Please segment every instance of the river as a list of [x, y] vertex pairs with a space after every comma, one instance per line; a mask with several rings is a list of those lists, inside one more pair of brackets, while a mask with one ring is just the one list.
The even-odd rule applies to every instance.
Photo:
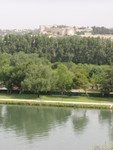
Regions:
[[0, 105], [0, 149], [3, 150], [76, 150], [93, 150], [95, 146], [100, 145], [111, 144], [113, 140], [113, 113], [111, 110], [97, 109], [86, 109], [76, 108], [54, 107], [46, 107], [24, 106]]

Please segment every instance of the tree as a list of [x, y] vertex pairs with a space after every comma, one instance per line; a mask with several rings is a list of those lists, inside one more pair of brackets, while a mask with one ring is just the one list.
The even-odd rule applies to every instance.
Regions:
[[113, 91], [113, 67], [112, 67], [108, 70], [107, 71], [105, 77], [102, 81], [101, 86], [101, 92], [105, 95], [109, 95], [111, 91], [112, 93]]
[[12, 67], [11, 68], [11, 64], [10, 61], [12, 56], [9, 54], [5, 53], [1, 54], [3, 53], [0, 53], [0, 82], [4, 84], [4, 83], [6, 80], [6, 78], [5, 78], [7, 74], [9, 74], [10, 71]]
[[58, 77], [57, 88], [59, 89], [63, 92], [71, 89], [72, 88], [73, 78], [73, 73], [70, 71], [68, 69], [65, 65], [61, 64], [59, 64], [57, 70]]
[[74, 74], [73, 83], [73, 88], [80, 88], [84, 89], [84, 90], [87, 96], [87, 88], [89, 87], [89, 83], [88, 79], [86, 75], [80, 72], [76, 71]]
[[21, 88], [22, 81], [23, 81], [25, 77], [25, 73], [26, 69], [28, 66], [28, 64], [21, 64], [19, 65], [14, 66], [16, 67], [11, 67], [11, 68], [4, 76], [4, 83], [8, 90], [11, 92], [11, 91], [15, 85], [16, 86], [17, 86], [21, 94], [22, 90], [22, 86]]
[[93, 90], [94, 87], [98, 90], [105, 76], [105, 70], [104, 66], [99, 67], [101, 66], [94, 66], [90, 69], [89, 74], [89, 79]]
[[98, 64], [100, 65], [103, 64], [111, 64], [113, 61], [113, 57], [112, 52], [113, 54], [112, 47], [113, 43], [112, 40], [108, 39], [97, 38], [83, 37], [78, 36], [66, 37], [59, 37], [55, 38], [51, 37], [51, 38], [45, 35], [41, 36], [31, 36], [30, 34], [22, 35], [13, 35], [9, 34], [11, 35], [7, 35], [2, 38], [0, 36], [0, 51], [8, 53], [13, 54], [17, 52], [23, 52], [29, 54], [33, 53], [38, 54], [38, 56], [42, 58], [43, 57], [47, 59], [52, 62], [67, 62], [71, 61], [77, 64], [78, 63]]
[[39, 96], [39, 92], [42, 91], [47, 91], [51, 89], [52, 88], [53, 78], [51, 77], [54, 77], [52, 70], [50, 67], [42, 65], [42, 64], [33, 64], [31, 65], [26, 69], [25, 74], [25, 78], [22, 83], [22, 89], [27, 91], [31, 91], [35, 93], [38, 93]]

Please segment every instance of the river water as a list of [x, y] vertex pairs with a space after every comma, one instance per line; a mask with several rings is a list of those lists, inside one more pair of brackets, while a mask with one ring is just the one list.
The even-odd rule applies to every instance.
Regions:
[[88, 109], [72, 108], [45, 107], [19, 106], [0, 105], [0, 149], [3, 150], [93, 150], [96, 145], [100, 145], [111, 144], [113, 140], [113, 112], [109, 110]]

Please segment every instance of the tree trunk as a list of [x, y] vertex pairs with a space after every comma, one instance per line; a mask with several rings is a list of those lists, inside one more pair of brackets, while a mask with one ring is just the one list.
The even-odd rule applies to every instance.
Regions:
[[61, 94], [62, 98], [64, 95], [64, 91], [62, 91]]
[[19, 94], [22, 94], [22, 90], [20, 88]]
[[40, 98], [40, 92], [38, 92], [38, 98]]
[[11, 90], [8, 89], [7, 92], [7, 94], [11, 94]]
[[88, 95], [87, 90], [85, 89], [84, 90], [87, 97]]

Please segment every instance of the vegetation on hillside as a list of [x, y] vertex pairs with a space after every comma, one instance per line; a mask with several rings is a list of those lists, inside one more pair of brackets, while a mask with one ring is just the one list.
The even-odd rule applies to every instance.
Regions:
[[95, 27], [94, 25], [92, 33], [95, 34], [102, 34], [100, 35], [108, 34], [112, 34], [113, 36], [113, 28], [109, 28], [101, 27]]
[[113, 70], [111, 66], [106, 65], [100, 66], [96, 65], [80, 64], [75, 64], [72, 62], [60, 62], [52, 63], [48, 60], [44, 58], [38, 58], [40, 57], [36, 54], [25, 54], [24, 52], [20, 52], [18, 53], [14, 53], [13, 55], [5, 53], [0, 53], [0, 67], [1, 65], [0, 74], [0, 82], [7, 87], [9, 93], [10, 92], [12, 91], [14, 87], [17, 87], [20, 92], [21, 93], [25, 91], [29, 91], [33, 93], [38, 93], [44, 91], [63, 91], [61, 92], [69, 91], [73, 89], [79, 89], [83, 88], [87, 95], [87, 89], [95, 89], [100, 91], [104, 94], [108, 95], [113, 89]]
[[80, 63], [94, 64], [101, 65], [107, 64], [109, 65], [113, 63], [113, 42], [109, 39], [96, 38], [84, 37], [77, 36], [65, 37], [61, 37], [57, 38], [45, 36], [32, 36], [29, 34], [25, 34], [27, 35], [7, 35], [3, 37], [0, 37], [0, 51], [3, 53], [13, 54], [17, 52], [23, 52], [29, 54], [33, 53], [37, 54], [41, 59], [43, 57], [47, 59], [51, 62], [53, 63], [56, 62], [68, 62], [72, 61], [72, 62], [77, 64]]
[[63, 92], [72, 90], [73, 89], [78, 89], [83, 88], [87, 95], [87, 88], [99, 90], [104, 94], [102, 95], [108, 94], [113, 91], [113, 71], [112, 67], [113, 59], [113, 49], [111, 39], [89, 38], [76, 36], [70, 37], [62, 37], [56, 38], [44, 36], [32, 36], [29, 34], [24, 35], [7, 35], [3, 37], [0, 37], [0, 67], [1, 65], [0, 74], [0, 82], [7, 87], [9, 93], [15, 86], [21, 93], [25, 91], [30, 91], [34, 93], [38, 93], [42, 91], [53, 91], [58, 90]]

